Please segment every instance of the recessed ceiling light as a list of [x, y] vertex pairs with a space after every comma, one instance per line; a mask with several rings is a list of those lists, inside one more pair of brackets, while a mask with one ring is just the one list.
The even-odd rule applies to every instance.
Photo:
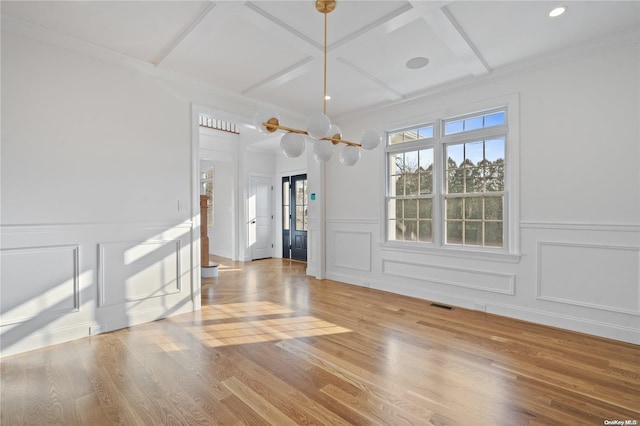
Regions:
[[567, 8], [566, 6], [561, 6], [555, 8], [549, 12], [549, 16], [552, 17], [557, 17], [561, 15], [566, 12]]
[[410, 69], [419, 69], [425, 67], [429, 62], [428, 58], [422, 57], [414, 57], [406, 62], [406, 67]]

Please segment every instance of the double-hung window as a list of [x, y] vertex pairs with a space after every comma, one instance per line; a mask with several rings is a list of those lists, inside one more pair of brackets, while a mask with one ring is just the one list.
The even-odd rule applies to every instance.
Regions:
[[400, 242], [426, 247], [508, 252], [510, 235], [507, 223], [509, 207], [507, 193], [508, 184], [507, 165], [508, 135], [507, 108], [503, 107], [457, 117], [443, 118], [424, 124], [387, 133], [386, 157], [387, 161], [386, 226], [387, 241]]

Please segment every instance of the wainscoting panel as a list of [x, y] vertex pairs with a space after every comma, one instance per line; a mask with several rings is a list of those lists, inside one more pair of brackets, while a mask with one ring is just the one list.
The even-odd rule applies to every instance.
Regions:
[[515, 294], [515, 275], [506, 273], [500, 273], [481, 270], [444, 266], [422, 263], [417, 263], [398, 261], [385, 259], [383, 262], [383, 274], [447, 285], [510, 295]]
[[117, 304], [139, 300], [170, 295], [181, 291], [181, 240], [157, 241], [131, 242], [112, 242], [99, 244], [98, 283], [98, 306], [102, 307]]
[[371, 232], [361, 231], [334, 230], [333, 235], [333, 267], [346, 268], [359, 271], [371, 272], [371, 242], [372, 236]]
[[38, 317], [50, 317], [78, 311], [80, 306], [79, 287], [79, 245], [56, 245], [50, 246], [3, 249], [0, 251], [2, 268], [1, 268], [0, 291], [2, 296], [0, 309], [0, 325], [4, 326], [26, 321]]
[[537, 299], [623, 313], [640, 314], [640, 248], [624, 246], [549, 242], [538, 242]]

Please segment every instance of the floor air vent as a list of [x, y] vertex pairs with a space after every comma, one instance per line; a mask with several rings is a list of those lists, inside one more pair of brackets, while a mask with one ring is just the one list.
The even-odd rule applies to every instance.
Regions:
[[431, 306], [447, 310], [453, 310], [454, 308], [450, 306], [440, 304], [436, 303], [431, 303], [430, 306]]

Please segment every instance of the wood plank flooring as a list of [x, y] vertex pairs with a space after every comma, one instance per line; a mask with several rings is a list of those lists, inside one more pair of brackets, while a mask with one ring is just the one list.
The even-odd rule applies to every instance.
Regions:
[[0, 424], [4, 425], [295, 425], [602, 425], [614, 420], [640, 422], [640, 346], [584, 335], [458, 308], [451, 311], [431, 306], [430, 302], [325, 280], [320, 281], [304, 276], [305, 264], [278, 259], [270, 259], [244, 263], [215, 258], [220, 265], [219, 277], [203, 280], [201, 311], [1, 359]]

